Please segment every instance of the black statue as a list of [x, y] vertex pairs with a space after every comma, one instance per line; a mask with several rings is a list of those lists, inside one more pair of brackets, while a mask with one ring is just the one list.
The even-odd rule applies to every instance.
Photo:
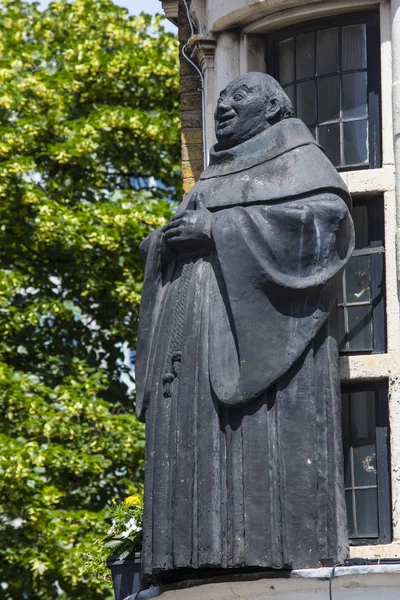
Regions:
[[342, 473], [338, 355], [336, 336], [336, 297], [342, 271], [354, 248], [354, 230], [348, 208], [350, 198], [344, 183], [303, 122], [294, 118], [290, 101], [278, 83], [266, 74], [252, 73], [234, 79], [220, 95], [215, 115], [218, 142], [212, 151], [210, 164], [169, 223], [149, 236], [141, 245], [146, 263], [136, 367], [138, 417], [146, 422], [147, 435], [143, 559], [144, 577], [153, 582], [227, 569], [258, 570], [318, 567], [323, 559], [342, 560], [347, 552], [346, 520]]

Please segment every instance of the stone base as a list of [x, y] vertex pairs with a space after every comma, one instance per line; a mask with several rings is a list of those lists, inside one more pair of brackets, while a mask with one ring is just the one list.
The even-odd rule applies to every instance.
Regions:
[[[143, 600], [157, 596], [165, 600], [329, 600], [329, 585], [332, 569], [328, 568], [320, 569], [294, 571], [285, 577], [278, 573], [254, 580], [216, 581], [200, 585], [196, 582], [186, 582], [175, 589], [159, 588], [141, 592], [137, 600]], [[400, 565], [394, 565], [343, 567], [336, 568], [334, 577], [332, 581], [332, 600], [400, 600]]]

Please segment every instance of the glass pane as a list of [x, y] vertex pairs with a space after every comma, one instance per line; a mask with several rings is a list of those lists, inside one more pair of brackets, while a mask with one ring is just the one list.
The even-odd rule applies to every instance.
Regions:
[[355, 230], [355, 249], [367, 248], [369, 246], [368, 225], [368, 209], [366, 205], [353, 206], [352, 214]]
[[342, 436], [343, 440], [348, 441], [350, 438], [350, 424], [349, 401], [349, 394], [343, 392], [341, 396], [342, 404], [342, 414], [341, 412], [342, 419], [341, 424], [342, 422]]
[[361, 121], [347, 122], [343, 124], [344, 156], [344, 164], [349, 165], [366, 164], [368, 161], [368, 133], [367, 120]]
[[351, 449], [350, 445], [346, 443], [343, 448], [344, 462], [345, 488], [349, 488], [353, 487], [351, 467]]
[[367, 53], [366, 30], [366, 24], [358, 24], [354, 25], [346, 26], [342, 28], [342, 70], [349, 70], [363, 68], [367, 67]]
[[376, 472], [376, 449], [375, 444], [370, 444], [359, 446], [353, 448], [354, 472], [354, 479], [355, 477], [354, 486], [365, 486], [376, 485], [377, 481]]
[[316, 120], [315, 93], [315, 81], [307, 81], [297, 85], [297, 114], [298, 118], [302, 119], [307, 125], [315, 124]]
[[371, 489], [369, 490], [355, 490], [357, 523], [357, 533], [358, 537], [374, 537], [378, 535], [378, 521], [377, 498], [377, 489]]
[[293, 38], [291, 38], [281, 42], [279, 45], [280, 73], [279, 81], [280, 80], [281, 85], [292, 82], [294, 79], [294, 51], [293, 53], [294, 43]]
[[318, 75], [338, 72], [339, 68], [339, 43], [338, 28], [322, 30], [317, 32], [317, 71]]
[[339, 124], [332, 124], [318, 127], [318, 141], [325, 151], [329, 159], [330, 159], [334, 166], [340, 166], [340, 129]]
[[318, 79], [318, 123], [339, 119], [340, 113], [340, 97], [339, 76]]
[[372, 329], [371, 306], [366, 306], [348, 307], [349, 333], [349, 348], [353, 351], [367, 351], [373, 349], [372, 336]]
[[345, 351], [346, 349], [346, 344], [347, 340], [345, 327], [344, 314], [345, 309], [341, 307], [338, 310], [338, 342], [339, 350], [341, 351]]
[[284, 90], [287, 95], [291, 101], [292, 103], [295, 114], [297, 115], [297, 111], [295, 99], [294, 86], [292, 85], [285, 87]]
[[347, 518], [348, 534], [349, 537], [354, 537], [355, 535], [354, 521], [353, 514], [353, 492], [351, 491], [346, 491], [345, 494], [347, 514]]
[[347, 301], [348, 303], [355, 302], [370, 301], [370, 256], [360, 256], [351, 258], [346, 268], [346, 283]]
[[297, 36], [296, 61], [296, 80], [314, 76], [315, 74], [315, 63], [314, 40], [314, 32], [309, 34], [301, 35]]
[[351, 408], [351, 437], [360, 440], [375, 439], [376, 434], [375, 405], [375, 391], [361, 391], [359, 392], [354, 392], [350, 394]]
[[343, 99], [342, 110], [343, 118], [350, 118], [367, 116], [367, 74], [365, 73], [355, 73], [343, 75], [342, 80]]

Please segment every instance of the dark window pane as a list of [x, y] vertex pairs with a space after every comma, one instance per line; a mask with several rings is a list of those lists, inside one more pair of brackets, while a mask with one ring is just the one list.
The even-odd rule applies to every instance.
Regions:
[[351, 165], [364, 164], [368, 162], [368, 124], [366, 120], [361, 121], [347, 122], [343, 124], [344, 161], [344, 165]]
[[338, 28], [321, 30], [317, 32], [317, 71], [318, 75], [338, 72], [339, 68], [339, 41]]
[[355, 249], [367, 248], [369, 246], [368, 229], [368, 209], [366, 205], [353, 206], [352, 214], [355, 230], [355, 242], [356, 240]]
[[358, 306], [356, 307], [348, 307], [349, 333], [349, 348], [353, 351], [367, 351], [373, 349], [372, 336], [372, 329], [371, 306]]
[[296, 60], [296, 80], [315, 76], [315, 62], [314, 39], [314, 33], [309, 34], [300, 35], [297, 37]]
[[349, 262], [346, 268], [346, 281], [347, 303], [366, 301], [370, 300], [370, 256], [360, 256], [358, 257], [352, 257]]
[[375, 443], [369, 444], [353, 447], [354, 473], [354, 484], [356, 487], [360, 486], [371, 486], [376, 485], [377, 481], [376, 472], [376, 450]]
[[343, 100], [342, 109], [343, 113], [342, 114], [343, 118], [350, 118], [367, 116], [367, 74], [365, 73], [352, 73], [343, 75], [342, 80]]
[[355, 490], [357, 522], [357, 535], [360, 537], [373, 537], [378, 536], [378, 522], [377, 499], [377, 489], [369, 489], [365, 490]]
[[345, 488], [349, 488], [353, 487], [352, 476], [351, 450], [351, 446], [346, 442], [343, 447], [344, 465]]
[[293, 108], [296, 114], [296, 104], [295, 99], [294, 86], [292, 85], [285, 87], [284, 90], [287, 95], [291, 101], [293, 106]]
[[293, 50], [294, 46], [294, 42], [293, 38], [291, 38], [281, 42], [279, 45], [280, 73], [280, 77], [279, 77], [281, 85], [292, 82], [294, 79], [294, 54]]
[[353, 513], [353, 492], [351, 491], [346, 491], [345, 494], [347, 514], [347, 519], [348, 533], [349, 537], [354, 537], [355, 535], [355, 531]]
[[342, 434], [343, 440], [348, 441], [350, 440], [350, 415], [349, 411], [350, 409], [349, 398], [349, 394], [343, 392], [341, 396], [342, 404]]
[[330, 159], [334, 166], [340, 166], [340, 129], [339, 124], [332, 124], [318, 127], [318, 141], [325, 151], [329, 159]]
[[342, 32], [342, 70], [349, 70], [363, 68], [367, 67], [367, 53], [366, 30], [366, 24], [357, 24], [343, 27]]
[[375, 437], [376, 422], [375, 415], [375, 392], [371, 390], [367, 391], [354, 392], [350, 394], [351, 404], [351, 434], [353, 439], [362, 440], [367, 440]]
[[307, 125], [315, 124], [316, 120], [315, 99], [315, 81], [307, 81], [297, 85], [297, 114], [298, 118], [302, 119]]
[[339, 307], [338, 312], [338, 344], [339, 348], [341, 351], [345, 350], [346, 342], [347, 341], [346, 336], [345, 324], [344, 319], [344, 312], [345, 308]]
[[340, 115], [340, 97], [339, 76], [318, 79], [318, 123], [339, 119]]

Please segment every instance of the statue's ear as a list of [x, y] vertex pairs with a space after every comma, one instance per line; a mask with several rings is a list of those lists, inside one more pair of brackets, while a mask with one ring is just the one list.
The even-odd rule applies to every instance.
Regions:
[[271, 120], [272, 119], [277, 115], [281, 108], [280, 102], [279, 101], [277, 97], [271, 96], [268, 100], [267, 104], [266, 105], [266, 116], [267, 120]]

